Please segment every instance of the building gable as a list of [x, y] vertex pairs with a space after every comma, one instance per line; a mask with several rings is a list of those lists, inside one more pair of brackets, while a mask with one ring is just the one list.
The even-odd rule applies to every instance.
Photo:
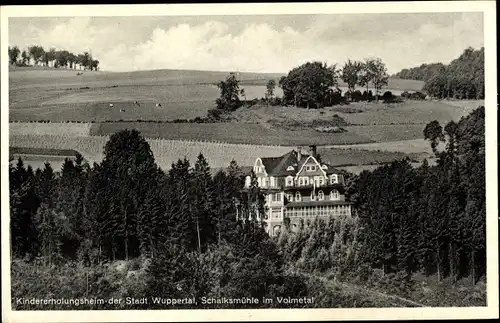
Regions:
[[[301, 176], [323, 176], [326, 178], [327, 174], [326, 174], [325, 170], [323, 170], [320, 163], [312, 156], [308, 156], [304, 163], [303, 163], [301, 167], [296, 174], [295, 179], [299, 178]], [[310, 166], [314, 167], [314, 170], [311, 170]]]
[[267, 176], [267, 172], [264, 164], [263, 163], [261, 158], [257, 158], [254, 164], [254, 166], [253, 170], [256, 176]]

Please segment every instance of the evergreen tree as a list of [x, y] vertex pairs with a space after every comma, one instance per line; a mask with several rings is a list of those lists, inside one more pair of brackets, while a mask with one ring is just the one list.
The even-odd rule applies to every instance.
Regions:
[[60, 239], [61, 233], [61, 228], [57, 214], [51, 207], [44, 203], [43, 203], [38, 210], [37, 217], [40, 246], [40, 252], [46, 265], [52, 265], [56, 261], [60, 260], [61, 252], [61, 243]]
[[200, 153], [194, 166], [192, 173], [192, 191], [191, 195], [192, 203], [192, 212], [193, 222], [195, 220], [198, 243], [198, 249], [201, 250], [202, 245], [204, 246], [216, 239], [220, 239], [220, 219], [222, 216], [220, 207], [218, 211], [214, 209], [212, 177], [210, 171], [209, 165], [204, 156]]
[[36, 224], [36, 214], [40, 204], [40, 200], [35, 191], [35, 179], [31, 174], [24, 169], [24, 165], [21, 159], [19, 159], [16, 167], [9, 167], [10, 191], [10, 223], [11, 253], [13, 257], [35, 257], [38, 252], [38, 234]]

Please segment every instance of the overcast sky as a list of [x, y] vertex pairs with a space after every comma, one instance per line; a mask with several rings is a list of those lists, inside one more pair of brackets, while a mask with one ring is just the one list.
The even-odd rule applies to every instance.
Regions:
[[238, 16], [137, 17], [9, 18], [9, 46], [17, 45], [22, 49], [33, 44], [39, 44], [46, 48], [66, 49], [75, 53], [91, 49], [94, 57], [100, 61], [101, 70], [124, 71], [150, 69], [188, 69], [251, 72], [285, 72], [307, 61], [316, 60], [342, 64], [349, 58], [358, 60], [374, 56], [382, 58], [391, 74], [403, 68], [417, 66], [423, 63], [438, 62], [446, 63], [459, 56], [467, 46], [478, 48], [484, 45], [483, 20], [482, 13], [414, 13], [410, 14], [377, 14]]

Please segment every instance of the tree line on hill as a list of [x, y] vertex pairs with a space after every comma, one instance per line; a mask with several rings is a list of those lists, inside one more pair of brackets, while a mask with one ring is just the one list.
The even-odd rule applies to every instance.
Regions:
[[[275, 80], [269, 80], [266, 85], [265, 97], [260, 100], [255, 100], [247, 101], [244, 88], [240, 88], [239, 82], [236, 73], [230, 73], [228, 77], [217, 84], [220, 91], [220, 96], [216, 101], [216, 109], [209, 110], [209, 118], [219, 119], [226, 114], [234, 111], [245, 104], [254, 104], [261, 101], [268, 105], [291, 105], [304, 108], [317, 108], [355, 101], [370, 101], [382, 99], [387, 103], [395, 102], [395, 96], [388, 90], [381, 96], [380, 90], [388, 84], [388, 76], [386, 67], [380, 58], [370, 58], [362, 62], [348, 60], [341, 69], [334, 65], [329, 66], [325, 63], [317, 62], [308, 62], [289, 71], [288, 75], [282, 77], [277, 84]], [[343, 96], [339, 84], [340, 79], [348, 85], [348, 90]], [[275, 97], [275, 91], [277, 85], [283, 90], [283, 97]], [[355, 86], [367, 87], [362, 94]], [[375, 96], [370, 89], [370, 84], [375, 89]], [[244, 102], [239, 98], [244, 97]]]
[[[74, 161], [66, 159], [59, 174], [52, 169], [49, 163], [45, 163], [45, 168], [34, 171], [29, 167], [25, 168], [20, 158], [15, 167], [11, 166], [11, 181], [13, 249], [14, 256], [40, 255], [50, 263], [61, 257], [80, 258], [92, 264], [107, 259], [126, 259], [146, 254], [154, 258], [159, 248], [175, 240], [190, 250], [204, 250], [215, 238], [216, 233], [220, 239], [221, 230], [214, 228], [222, 228], [227, 224], [224, 216], [230, 210], [233, 196], [229, 195], [232, 191], [237, 192], [241, 178], [237, 177], [238, 167], [232, 162], [229, 177], [222, 173], [212, 179], [207, 162], [201, 154], [193, 168], [187, 160], [179, 160], [167, 174], [161, 171], [156, 164], [148, 143], [137, 131], [124, 130], [113, 135], [105, 146], [103, 161], [92, 166], [83, 163], [80, 154]], [[224, 181], [226, 191], [221, 192], [217, 199], [211, 199], [215, 185], [223, 185], [216, 181]], [[35, 235], [23, 234], [33, 230], [37, 231]]]
[[[340, 79], [347, 84], [348, 89], [344, 96], [347, 101], [372, 100], [378, 100], [381, 89], [388, 84], [388, 76], [386, 67], [380, 58], [367, 59], [363, 62], [348, 60], [341, 69], [335, 65], [328, 66], [326, 63], [316, 62], [308, 62], [291, 70], [287, 76], [283, 76], [279, 81], [279, 85], [283, 90], [283, 103], [306, 108], [312, 107], [317, 108], [342, 103], [342, 91], [338, 88]], [[366, 87], [364, 94], [355, 90], [357, 86]], [[375, 96], [368, 90], [371, 84], [375, 91]]]
[[[429, 141], [437, 159], [437, 165], [430, 167], [426, 161], [417, 169], [411, 167], [409, 161], [397, 161], [370, 172], [363, 171], [350, 189], [355, 208], [363, 219], [363, 255], [372, 265], [381, 267], [386, 272], [401, 270], [409, 275], [419, 271], [428, 275], [436, 273], [439, 281], [448, 276], [455, 280], [469, 275], [473, 283], [486, 272], [486, 248], [485, 156], [484, 107], [479, 107], [466, 117], [462, 118], [458, 123], [451, 121], [443, 127], [436, 121], [429, 123], [424, 130], [424, 136]], [[437, 151], [438, 142], [446, 142], [445, 151]]]
[[[268, 105], [290, 105], [303, 108], [321, 108], [334, 105], [360, 101], [370, 101], [382, 99], [384, 103], [400, 102], [398, 98], [389, 91], [384, 92], [381, 96], [381, 90], [388, 85], [389, 77], [385, 63], [379, 58], [370, 58], [363, 61], [349, 60], [341, 67], [316, 61], [306, 63], [292, 69], [277, 82], [270, 79], [266, 85], [265, 97], [260, 100], [247, 101], [244, 89], [239, 87], [239, 81], [235, 73], [231, 73], [224, 81], [219, 82], [220, 97], [216, 101], [216, 108], [209, 111], [208, 119], [223, 120], [224, 116], [245, 104], [254, 104], [261, 101]], [[405, 69], [394, 75], [396, 78], [423, 80], [425, 83], [422, 92], [410, 93], [406, 91], [401, 94], [401, 99], [423, 100], [428, 96], [437, 98], [474, 99], [484, 99], [484, 46], [479, 51], [468, 47], [460, 57], [454, 60], [448, 66], [441, 63], [431, 64], [424, 64], [419, 67], [409, 69]], [[280, 99], [273, 94], [277, 85], [283, 90], [283, 95]], [[347, 84], [347, 91], [343, 95], [339, 85], [340, 80]], [[356, 90], [357, 87], [366, 87], [365, 91]], [[370, 89], [371, 85], [374, 89], [375, 95]], [[239, 97], [245, 98], [243, 103]]]
[[443, 70], [446, 66], [442, 63], [432, 63], [430, 64], [421, 64], [420, 66], [407, 69], [406, 68], [395, 74], [394, 73], [394, 77], [402, 79], [423, 81], [426, 82], [436, 74]]
[[[185, 159], [177, 161], [167, 173], [157, 166], [148, 143], [136, 130], [124, 130], [112, 135], [104, 148], [104, 161], [88, 166], [79, 155], [74, 161], [66, 160], [60, 172], [56, 173], [49, 164], [35, 171], [20, 160], [9, 168], [10, 179], [11, 253], [13, 259], [24, 259], [28, 267], [16, 264], [13, 277], [18, 277], [16, 292], [33, 295], [37, 279], [28, 279], [33, 272], [32, 268], [60, 268], [63, 272], [77, 263], [84, 268], [102, 268], [103, 264], [119, 260], [147, 259], [149, 263], [145, 270], [143, 285], [130, 287], [138, 295], [146, 296], [169, 295], [176, 297], [201, 296], [228, 297], [318, 296], [325, 301], [311, 306], [335, 306], [331, 300], [342, 301], [319, 289], [300, 273], [330, 272], [340, 279], [356, 279], [364, 282], [372, 276], [374, 268], [381, 268], [386, 275], [397, 274], [402, 283], [410, 289], [412, 275], [421, 272], [427, 275], [437, 274], [438, 278], [450, 277], [455, 280], [469, 275], [473, 284], [486, 273], [485, 208], [484, 107], [480, 107], [457, 123], [449, 122], [444, 128], [436, 121], [429, 123], [423, 132], [438, 158], [436, 167], [425, 163], [419, 168], [412, 168], [409, 160], [401, 160], [358, 175], [346, 174], [347, 194], [354, 204], [355, 218], [334, 218], [326, 222], [318, 220], [307, 221], [294, 233], [287, 225], [276, 239], [268, 237], [257, 215], [265, 212], [264, 199], [253, 173], [250, 188], [243, 191], [244, 175], [233, 160], [227, 169], [212, 176], [208, 163], [201, 153], [193, 166]], [[112, 293], [116, 277], [107, 279], [92, 276], [86, 293]], [[437, 151], [439, 142], [447, 142], [445, 151]], [[43, 287], [37, 296], [45, 296]]]
[[[226, 80], [219, 82], [220, 97], [216, 101], [216, 108], [209, 111], [208, 119], [221, 120], [226, 115], [244, 105], [251, 105], [261, 102], [267, 105], [276, 106], [291, 105], [303, 108], [312, 108], [316, 109], [339, 104], [347, 104], [351, 102], [382, 100], [386, 103], [400, 102], [400, 99], [389, 91], [385, 91], [382, 96], [381, 90], [388, 85], [389, 77], [386, 66], [380, 58], [372, 58], [361, 61], [348, 60], [341, 69], [335, 65], [329, 65], [317, 61], [305, 63], [289, 71], [288, 75], [281, 77], [278, 83], [274, 80], [269, 80], [266, 85], [265, 97], [258, 99], [247, 100], [245, 89], [240, 87], [236, 73], [230, 73]], [[418, 92], [414, 93], [404, 92], [400, 97], [406, 99], [421, 100], [425, 98], [425, 94]], [[347, 84], [348, 89], [345, 93], [339, 88], [340, 80]], [[275, 96], [276, 85], [283, 90], [283, 97]], [[356, 87], [367, 87], [364, 91], [357, 90]], [[371, 85], [374, 90], [375, 94], [369, 89]]]
[[76, 54], [70, 52], [66, 50], [57, 50], [53, 48], [46, 50], [41, 46], [33, 45], [21, 51], [18, 46], [8, 47], [8, 51], [9, 61], [11, 65], [22, 66], [39, 65], [49, 67], [59, 68], [82, 69], [96, 71], [99, 69], [99, 61], [93, 58], [89, 52], [87, 52]]
[[484, 68], [484, 46], [477, 50], [470, 47], [463, 51], [461, 55], [446, 65], [441, 63], [423, 64], [421, 66], [402, 70], [394, 75], [398, 78], [420, 80], [425, 82], [424, 89], [430, 96], [442, 99], [446, 98], [463, 99], [484, 99], [485, 91]]

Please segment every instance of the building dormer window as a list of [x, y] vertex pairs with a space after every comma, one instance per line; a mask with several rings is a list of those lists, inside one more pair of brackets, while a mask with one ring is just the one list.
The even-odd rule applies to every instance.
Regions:
[[321, 189], [318, 193], [318, 200], [322, 201], [323, 199], [324, 201], [324, 193]]
[[301, 200], [301, 196], [300, 192], [296, 192], [295, 196], [295, 200], [296, 202], [300, 202]]
[[289, 171], [294, 171], [295, 170], [293, 166], [288, 166], [286, 170]]
[[328, 169], [327, 165], [323, 165], [320, 167], [324, 170], [327, 170]]
[[293, 182], [294, 182], [293, 176], [289, 176], [287, 177], [286, 178], [286, 186], [293, 186]]
[[338, 200], [340, 197], [340, 195], [338, 191], [336, 190], [334, 190], [330, 192], [330, 200]]
[[334, 175], [331, 175], [330, 180], [331, 184], [337, 184], [338, 182], [338, 176], [336, 174], [332, 174]]

